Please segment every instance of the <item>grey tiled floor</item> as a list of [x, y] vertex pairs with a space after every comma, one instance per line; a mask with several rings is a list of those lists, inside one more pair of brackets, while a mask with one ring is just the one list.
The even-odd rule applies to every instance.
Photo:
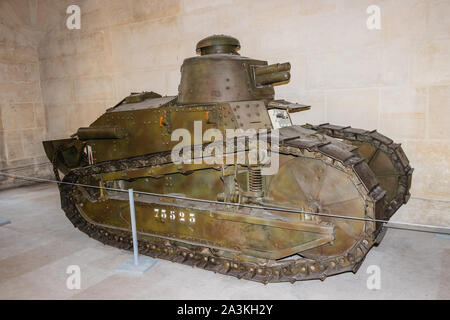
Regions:
[[[328, 278], [324, 282], [313, 281], [264, 285], [221, 275], [161, 260], [148, 272], [142, 276], [115, 273], [115, 268], [132, 255], [128, 252], [107, 247], [88, 237], [73, 227], [65, 217], [60, 207], [58, 191], [55, 185], [40, 184], [33, 186], [8, 190], [0, 192], [0, 217], [11, 220], [11, 224], [0, 227], [0, 299], [194, 299], [311, 299], [315, 298], [336, 299], [365, 299], [402, 298], [450, 299], [450, 239], [436, 236], [432, 234], [390, 229], [381, 245], [372, 249], [357, 274], [348, 273]], [[409, 203], [398, 212], [396, 220], [410, 219], [415, 222], [420, 216], [421, 222], [439, 221], [441, 225], [447, 223], [450, 216], [450, 207], [449, 203], [412, 199]], [[381, 269], [381, 290], [372, 291], [366, 288], [367, 275], [366, 270], [369, 265], [378, 265]], [[81, 290], [69, 290], [66, 286], [67, 277], [66, 270], [69, 265], [78, 265], [81, 269]]]

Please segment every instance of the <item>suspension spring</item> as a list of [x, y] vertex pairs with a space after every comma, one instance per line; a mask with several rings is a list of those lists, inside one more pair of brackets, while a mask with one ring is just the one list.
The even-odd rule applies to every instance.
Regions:
[[257, 167], [249, 167], [249, 191], [255, 193], [262, 193], [262, 183], [261, 168]]

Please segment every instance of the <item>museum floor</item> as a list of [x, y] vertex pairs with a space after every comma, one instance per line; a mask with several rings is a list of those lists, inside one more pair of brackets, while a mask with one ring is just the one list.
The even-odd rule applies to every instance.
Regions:
[[[441, 299], [450, 299], [450, 238], [427, 233], [390, 229], [380, 246], [372, 249], [357, 274], [348, 273], [328, 278], [324, 281], [312, 281], [263, 285], [161, 260], [144, 275], [116, 274], [115, 269], [130, 256], [129, 252], [104, 246], [75, 229], [60, 209], [59, 196], [56, 185], [40, 184], [0, 192], [0, 218], [11, 220], [11, 224], [0, 227], [0, 299], [287, 299], [402, 299], [406, 298]], [[415, 199], [411, 199], [407, 206], [399, 210], [396, 220], [406, 216], [425, 215], [433, 216], [437, 211], [450, 213], [450, 203]], [[79, 265], [81, 270], [81, 289], [71, 290], [66, 288], [67, 270], [68, 265]], [[366, 285], [369, 276], [366, 272], [369, 265], [378, 265], [381, 271], [381, 290], [369, 290]]]

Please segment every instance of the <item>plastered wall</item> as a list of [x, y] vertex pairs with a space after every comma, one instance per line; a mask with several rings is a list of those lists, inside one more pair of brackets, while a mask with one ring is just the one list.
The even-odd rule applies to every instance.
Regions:
[[[37, 27], [36, 3], [32, 1], [2, 1], [0, 3], [0, 170], [10, 173], [31, 176], [50, 177], [50, 170], [40, 142], [46, 137], [46, 116], [41, 94], [39, 60], [37, 49], [41, 33]], [[25, 184], [26, 181], [15, 180], [0, 176], [0, 187]]]
[[[294, 115], [296, 124], [326, 122], [370, 129], [375, 129], [403, 144], [415, 170], [412, 192], [413, 196], [434, 199], [450, 199], [450, 39], [450, 1], [446, 0], [246, 0], [112, 0], [46, 1], [38, 2], [37, 17], [46, 16], [40, 27], [43, 33], [37, 46], [40, 92], [46, 116], [44, 122], [48, 138], [64, 138], [81, 126], [87, 126], [101, 114], [131, 92], [149, 90], [164, 94], [176, 94], [180, 76], [179, 68], [184, 58], [194, 55], [195, 43], [204, 37], [215, 33], [232, 35], [241, 41], [241, 55], [267, 60], [271, 63], [290, 61], [292, 65], [291, 83], [276, 88], [277, 97], [312, 105], [312, 110]], [[67, 30], [65, 8], [70, 4], [78, 4], [81, 8], [81, 30]], [[378, 5], [381, 15], [381, 30], [369, 30], [366, 25], [369, 14], [365, 11], [369, 5]]]

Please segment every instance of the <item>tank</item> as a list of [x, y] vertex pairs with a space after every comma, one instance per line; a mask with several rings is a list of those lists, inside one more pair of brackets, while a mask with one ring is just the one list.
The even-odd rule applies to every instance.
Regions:
[[56, 178], [60, 181], [61, 207], [72, 224], [90, 237], [110, 246], [131, 250], [133, 245], [127, 189], [134, 189], [139, 253], [261, 283], [319, 279], [349, 271], [356, 272], [371, 248], [379, 243], [385, 233], [384, 223], [409, 199], [412, 171], [407, 158], [400, 145], [378, 132], [331, 124], [311, 125], [292, 125], [291, 114], [310, 110], [309, 106], [275, 98], [275, 87], [290, 83], [290, 63], [269, 64], [265, 61], [244, 57], [239, 54], [240, 44], [236, 38], [223, 35], [213, 35], [202, 40], [196, 45], [197, 56], [185, 59], [181, 68], [181, 78], [177, 96], [166, 96], [150, 91], [131, 94], [108, 110], [88, 127], [79, 128], [70, 138], [43, 142], [46, 153], [53, 165]]

